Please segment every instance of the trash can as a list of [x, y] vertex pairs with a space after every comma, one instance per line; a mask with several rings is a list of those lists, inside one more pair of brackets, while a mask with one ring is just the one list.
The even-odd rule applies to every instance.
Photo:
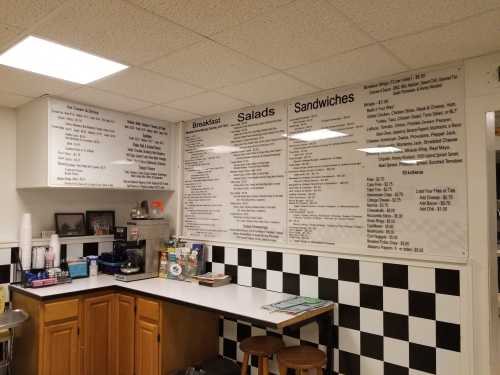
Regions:
[[217, 358], [215, 359], [206, 361], [201, 365], [201, 369], [205, 371], [207, 375], [240, 375], [241, 370], [239, 366], [234, 362], [227, 359], [221, 358]]

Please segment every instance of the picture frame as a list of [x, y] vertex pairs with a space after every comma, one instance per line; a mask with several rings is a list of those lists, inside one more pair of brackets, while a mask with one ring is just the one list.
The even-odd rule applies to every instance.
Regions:
[[68, 237], [85, 236], [86, 234], [85, 217], [84, 213], [55, 213], [55, 219], [56, 233], [61, 237]]
[[115, 220], [115, 211], [109, 210], [105, 211], [86, 211], [86, 229], [88, 235], [110, 235], [114, 234]]

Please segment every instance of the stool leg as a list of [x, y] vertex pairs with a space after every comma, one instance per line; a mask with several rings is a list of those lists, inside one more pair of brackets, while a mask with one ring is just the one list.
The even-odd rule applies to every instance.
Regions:
[[263, 375], [263, 358], [264, 357], [260, 356], [258, 358], [258, 373], [259, 375]]
[[263, 357], [262, 360], [262, 374], [265, 375], [269, 375], [269, 366], [268, 357]]
[[316, 374], [319, 375], [323, 375], [323, 371], [322, 367], [318, 367], [316, 371]]
[[241, 371], [241, 375], [247, 375], [249, 360], [249, 353], [245, 352], [244, 353], [244, 354]]
[[279, 364], [279, 369], [280, 375], [287, 375], [287, 367], [285, 365]]

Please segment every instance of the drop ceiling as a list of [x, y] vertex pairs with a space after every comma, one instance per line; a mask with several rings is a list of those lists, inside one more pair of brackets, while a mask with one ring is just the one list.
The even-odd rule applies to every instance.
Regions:
[[176, 122], [211, 114], [302, 95], [320, 90], [363, 81], [408, 70], [467, 58], [500, 50], [500, 0], [182, 0], [2, 0], [0, 16], [0, 53], [28, 35], [33, 35], [129, 65], [130, 69], [84, 86], [0, 66], [0, 106], [15, 108], [41, 95], [48, 94], [109, 108]]

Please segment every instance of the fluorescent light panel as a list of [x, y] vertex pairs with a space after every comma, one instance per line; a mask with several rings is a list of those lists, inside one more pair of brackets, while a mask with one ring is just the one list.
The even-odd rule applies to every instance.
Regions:
[[327, 129], [320, 129], [316, 130], [299, 133], [289, 136], [291, 138], [303, 141], [315, 141], [334, 138], [343, 137], [349, 135], [347, 134]]
[[366, 148], [356, 149], [359, 151], [365, 152], [369, 154], [376, 154], [387, 153], [400, 152], [401, 150], [397, 148], [390, 146], [386, 147], [378, 147]]
[[0, 64], [80, 84], [86, 84], [123, 70], [129, 67], [128, 66], [84, 52], [32, 36], [29, 36], [8, 50], [0, 56]]

